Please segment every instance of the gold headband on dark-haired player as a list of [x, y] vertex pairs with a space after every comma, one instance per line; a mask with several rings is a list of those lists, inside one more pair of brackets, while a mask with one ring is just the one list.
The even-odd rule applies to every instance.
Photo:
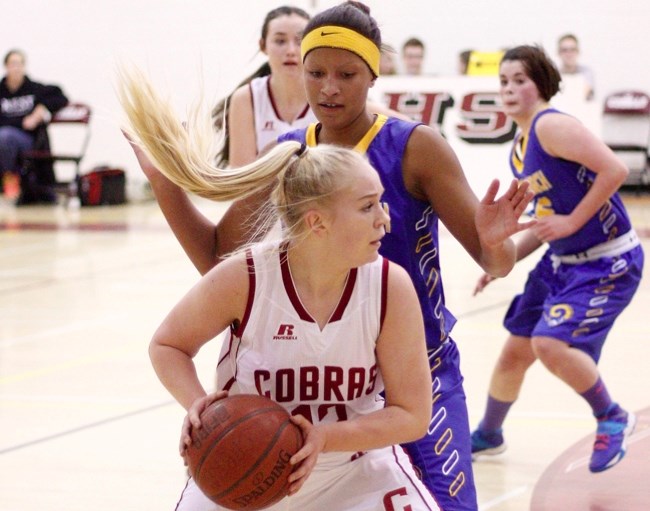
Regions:
[[301, 44], [301, 55], [303, 62], [307, 54], [312, 50], [319, 48], [332, 48], [348, 50], [354, 53], [364, 60], [371, 70], [376, 78], [379, 74], [380, 49], [369, 39], [355, 31], [344, 27], [336, 26], [322, 26], [312, 30], [303, 37]]

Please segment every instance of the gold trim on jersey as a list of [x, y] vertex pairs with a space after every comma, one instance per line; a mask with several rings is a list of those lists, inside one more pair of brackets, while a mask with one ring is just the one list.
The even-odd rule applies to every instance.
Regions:
[[528, 137], [521, 133], [517, 141], [516, 141], [512, 152], [511, 159], [513, 165], [518, 174], [523, 174], [524, 161], [529, 137]]
[[382, 114], [377, 114], [376, 118], [373, 124], [363, 137], [357, 144], [354, 149], [362, 154], [366, 153], [369, 146], [387, 121], [388, 117]]
[[[354, 148], [355, 151], [365, 155], [370, 145], [387, 121], [388, 117], [382, 114], [377, 114], [375, 120], [370, 128]], [[306, 145], [310, 147], [314, 147], [318, 144], [317, 137], [317, 133], [316, 129], [318, 125], [314, 123], [307, 126], [305, 137]]]
[[312, 123], [307, 127], [305, 137], [306, 145], [310, 147], [317, 147], [317, 140], [316, 129], [318, 125], [317, 123]]

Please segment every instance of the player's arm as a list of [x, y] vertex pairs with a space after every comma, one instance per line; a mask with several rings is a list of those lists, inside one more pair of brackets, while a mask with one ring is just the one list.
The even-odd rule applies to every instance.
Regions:
[[229, 144], [229, 156], [230, 166], [236, 168], [252, 162], [257, 158], [257, 147], [254, 114], [252, 98], [250, 86], [247, 84], [238, 88], [231, 97], [228, 114]]
[[497, 200], [498, 180], [492, 182], [484, 198], [480, 202], [469, 185], [456, 155], [441, 134], [425, 126], [418, 126], [411, 134], [403, 160], [404, 176], [406, 187], [412, 195], [431, 204], [443, 223], [471, 256], [487, 272], [494, 276], [504, 276], [511, 270], [515, 262], [515, 248], [510, 236], [529, 227], [532, 223], [519, 223], [519, 219], [532, 197], [526, 182], [519, 185], [514, 179], [504, 194]]
[[[403, 443], [419, 439], [425, 434], [430, 420], [431, 406], [431, 379], [426, 347], [425, 333], [420, 304], [411, 279], [405, 270], [398, 265], [390, 263], [387, 285], [387, 299], [385, 316], [376, 349], [378, 363], [385, 386], [386, 407], [378, 412], [367, 417], [367, 423], [361, 425], [370, 437], [380, 445]], [[366, 422], [366, 417], [361, 417], [360, 422]]]
[[552, 113], [543, 116], [536, 124], [536, 133], [544, 150], [553, 156], [578, 163], [592, 170], [596, 176], [588, 191], [569, 215], [552, 215], [540, 218], [534, 230], [536, 235], [545, 242], [570, 236], [584, 226], [603, 206], [625, 181], [629, 172], [624, 163], [614, 154], [612, 150], [576, 119], [570, 116], [558, 113]]
[[193, 360], [201, 347], [243, 316], [248, 298], [249, 282], [248, 271], [244, 255], [240, 254], [229, 258], [206, 274], [180, 301], [170, 312], [156, 331], [150, 343], [149, 353], [152, 364], [159, 379], [178, 402], [187, 410], [197, 399], [207, 395], [199, 380]]
[[260, 222], [259, 213], [269, 194], [269, 190], [264, 190], [242, 200], [233, 202], [218, 223], [211, 221], [198, 209], [184, 190], [172, 182], [157, 169], [139, 146], [130, 142], [140, 166], [148, 180], [161, 210], [173, 233], [196, 268], [202, 275], [206, 273], [220, 261], [222, 256], [231, 252], [250, 240], [250, 236]]
[[[522, 233], [517, 239], [515, 244], [516, 252], [516, 263], [522, 260], [538, 249], [543, 244], [534, 233], [532, 228]], [[483, 291], [487, 285], [497, 278], [485, 273], [477, 280], [473, 292], [474, 296]]]
[[424, 435], [430, 418], [431, 382], [426, 350], [424, 329], [419, 302], [410, 278], [402, 268], [391, 263], [389, 271], [386, 312], [380, 335], [376, 345], [377, 361], [385, 386], [386, 407], [358, 418], [315, 427], [322, 439], [322, 451], [358, 451], [372, 449], [416, 440]]

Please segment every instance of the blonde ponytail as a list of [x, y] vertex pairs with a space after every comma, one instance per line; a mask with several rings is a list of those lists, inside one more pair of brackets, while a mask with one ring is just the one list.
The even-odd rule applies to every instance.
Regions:
[[272, 184], [302, 146], [297, 142], [286, 142], [275, 147], [267, 154], [249, 165], [235, 169], [222, 169], [213, 165], [214, 136], [209, 115], [202, 116], [199, 106], [190, 110], [187, 125], [183, 126], [169, 102], [161, 97], [144, 74], [137, 69], [129, 70], [123, 69], [119, 72], [118, 97], [129, 122], [125, 130], [136, 143], [140, 144], [156, 167], [173, 182], [190, 193], [216, 201], [228, 201], [248, 196]]
[[303, 217], [306, 211], [315, 204], [325, 205], [334, 198], [337, 191], [348, 185], [348, 170], [351, 166], [365, 164], [364, 158], [354, 150], [323, 144], [308, 149], [298, 142], [290, 141], [280, 143], [264, 156], [252, 163], [239, 168], [222, 169], [212, 164], [211, 146], [214, 136], [209, 115], [201, 117], [199, 108], [192, 109], [186, 126], [182, 125], [169, 103], [161, 98], [149, 81], [140, 71], [121, 71], [118, 94], [129, 123], [127, 132], [135, 142], [141, 145], [157, 168], [174, 183], [189, 192], [215, 201], [227, 201], [246, 197], [273, 185], [269, 202], [256, 212], [251, 240], [259, 239], [279, 217], [282, 223], [282, 239], [295, 240], [308, 233], [304, 230]]

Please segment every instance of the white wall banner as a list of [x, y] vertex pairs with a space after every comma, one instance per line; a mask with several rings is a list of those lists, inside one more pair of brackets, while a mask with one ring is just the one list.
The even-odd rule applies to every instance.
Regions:
[[[502, 182], [502, 191], [512, 178], [508, 164], [508, 155], [517, 127], [502, 111], [499, 93], [499, 80], [497, 76], [410, 77], [404, 76], [381, 76], [371, 90], [372, 99], [385, 104], [391, 108], [407, 115], [412, 119], [433, 127], [438, 127], [455, 151], [476, 194], [481, 198], [492, 179], [497, 178]], [[577, 76], [576, 79], [563, 80], [563, 90], [552, 101], [553, 106], [577, 117], [598, 135], [600, 135], [600, 110], [597, 104], [584, 101], [581, 97], [584, 82]]]

